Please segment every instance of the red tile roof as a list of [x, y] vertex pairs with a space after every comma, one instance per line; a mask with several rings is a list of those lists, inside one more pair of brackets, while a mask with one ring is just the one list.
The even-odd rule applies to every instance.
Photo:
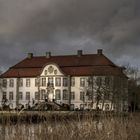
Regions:
[[105, 56], [102, 54], [90, 54], [86, 55], [81, 55], [79, 58], [77, 55], [59, 56], [52, 56], [49, 58], [44, 57], [46, 56], [34, 57], [30, 58], [26, 58], [14, 66], [9, 69], [8, 71], [1, 75], [1, 77], [6, 77], [4, 78], [13, 77], [35, 77], [40, 75], [42, 70], [47, 64], [52, 63], [56, 63], [66, 75], [76, 76], [99, 75], [108, 75], [121, 76], [125, 76], [122, 71], [120, 67], [117, 66], [112, 62]]
[[17, 68], [26, 68], [24, 67], [33, 68], [42, 67], [46, 65], [48, 63], [55, 63], [59, 65], [60, 67], [63, 66], [98, 66], [96, 65], [103, 66], [109, 65], [111, 66], [115, 66], [115, 64], [114, 64], [108, 59], [103, 55], [94, 54], [91, 54], [87, 55], [83, 55], [79, 57], [76, 55], [60, 56], [51, 56], [50, 58], [46, 58], [45, 56], [38, 57], [34, 57], [30, 59], [28, 58], [25, 59], [14, 66], [12, 67]]

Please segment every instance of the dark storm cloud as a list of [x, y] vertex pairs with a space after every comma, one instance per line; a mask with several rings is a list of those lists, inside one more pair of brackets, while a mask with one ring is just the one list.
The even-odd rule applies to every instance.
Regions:
[[62, 50], [66, 54], [74, 53], [78, 49], [82, 49], [86, 52], [89, 53], [93, 52], [94, 53], [97, 48], [103, 48], [108, 55], [116, 62], [130, 61], [135, 62], [138, 64], [136, 60], [140, 60], [139, 54], [140, 52], [140, 1], [138, 0], [38, 0], [23, 0], [0, 0], [0, 46], [2, 51], [0, 53], [0, 59], [1, 65], [8, 66], [16, 62], [25, 56], [25, 53], [29, 52], [33, 52], [36, 54], [42, 54], [46, 51], [51, 51], [55, 54], [62, 54]]

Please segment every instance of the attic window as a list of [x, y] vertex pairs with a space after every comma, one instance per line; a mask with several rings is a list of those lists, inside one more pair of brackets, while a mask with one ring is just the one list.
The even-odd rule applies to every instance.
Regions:
[[48, 71], [50, 74], [53, 73], [54, 69], [52, 66], [49, 66]]
[[46, 70], [45, 69], [44, 75], [47, 75], [48, 71]]

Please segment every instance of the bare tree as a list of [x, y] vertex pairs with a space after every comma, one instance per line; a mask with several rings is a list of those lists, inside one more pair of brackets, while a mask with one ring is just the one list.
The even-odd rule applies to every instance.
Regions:
[[128, 62], [128, 64], [125, 64], [126, 69], [125, 71], [128, 77], [129, 77], [128, 84], [128, 95], [129, 109], [130, 111], [134, 111], [140, 107], [138, 107], [140, 104], [140, 78], [138, 73], [139, 71], [138, 67], [131, 66]]
[[102, 111], [104, 107], [104, 103], [108, 100], [109, 100], [111, 94], [110, 91], [110, 85], [111, 87], [110, 82], [110, 78], [112, 77], [108, 76], [97, 76], [93, 78], [93, 76], [91, 77], [89, 77], [89, 82], [88, 86], [89, 84], [88, 91], [88, 96], [91, 96], [92, 102], [93, 103], [95, 97], [96, 103], [96, 109], [98, 109], [99, 103], [102, 102]]

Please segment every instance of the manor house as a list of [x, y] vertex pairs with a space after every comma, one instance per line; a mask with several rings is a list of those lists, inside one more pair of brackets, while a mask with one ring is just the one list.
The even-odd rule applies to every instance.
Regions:
[[15, 108], [17, 105], [21, 104], [25, 107], [29, 105], [32, 106], [36, 103], [46, 101], [51, 102], [55, 102], [60, 105], [65, 104], [69, 104], [71, 109], [95, 109], [97, 108], [105, 110], [112, 110], [116, 108], [122, 108], [126, 104], [127, 100], [127, 78], [123, 71], [125, 69], [116, 65], [109, 59], [104, 55], [102, 49], [98, 49], [96, 54], [83, 54], [82, 50], [78, 50], [76, 55], [68, 55], [52, 56], [50, 52], [46, 52], [46, 56], [35, 56], [31, 53], [28, 53], [28, 56], [20, 62], [10, 68], [0, 76], [1, 83], [0, 100], [0, 106], [5, 100], [9, 104], [11, 108]]

